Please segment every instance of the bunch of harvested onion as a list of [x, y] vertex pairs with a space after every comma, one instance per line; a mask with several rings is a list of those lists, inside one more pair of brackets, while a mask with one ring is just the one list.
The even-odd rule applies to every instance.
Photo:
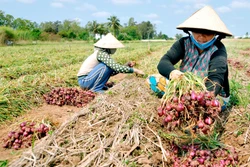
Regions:
[[176, 79], [171, 80], [168, 84], [166, 88], [165, 93], [162, 98], [160, 107], [158, 109], [158, 115], [163, 118], [163, 123], [167, 128], [168, 130], [172, 130], [178, 128], [184, 131], [188, 131], [193, 133], [204, 134], [210, 134], [213, 128], [216, 121], [219, 117], [219, 113], [221, 112], [221, 104], [216, 98], [213, 92], [207, 91], [204, 80], [194, 74], [190, 72], [186, 72], [180, 77]]

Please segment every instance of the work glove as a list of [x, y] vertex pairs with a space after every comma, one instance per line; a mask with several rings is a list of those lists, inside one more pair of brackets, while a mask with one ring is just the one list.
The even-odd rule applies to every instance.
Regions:
[[178, 70], [174, 70], [170, 73], [169, 78], [169, 79], [173, 80], [171, 79], [177, 79], [181, 77], [184, 73]]

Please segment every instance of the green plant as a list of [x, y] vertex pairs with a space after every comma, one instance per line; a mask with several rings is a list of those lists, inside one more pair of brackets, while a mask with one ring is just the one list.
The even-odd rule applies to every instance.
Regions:
[[31, 31], [31, 36], [33, 40], [38, 40], [41, 34], [41, 31], [39, 29], [35, 29]]
[[2, 45], [6, 43], [8, 41], [14, 41], [16, 36], [14, 30], [8, 27], [0, 27], [0, 44], [2, 44]]
[[0, 167], [7, 167], [8, 163], [8, 161], [6, 160], [0, 160]]
[[240, 104], [240, 94], [239, 90], [244, 87], [240, 84], [240, 83], [233, 79], [231, 80], [230, 81], [230, 100], [228, 106], [231, 107], [236, 105], [236, 106]]
[[219, 133], [214, 133], [211, 135], [207, 136], [203, 135], [199, 135], [193, 142], [199, 144], [200, 144], [201, 148], [206, 149], [217, 149], [223, 146], [223, 145], [219, 140]]

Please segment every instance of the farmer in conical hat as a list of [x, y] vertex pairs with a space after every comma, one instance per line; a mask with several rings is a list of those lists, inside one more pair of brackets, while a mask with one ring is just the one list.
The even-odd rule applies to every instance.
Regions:
[[[160, 95], [163, 95], [165, 87], [169, 79], [177, 78], [185, 72], [192, 72], [197, 75], [203, 77], [208, 77], [209, 80], [205, 83], [208, 90], [210, 91], [214, 91], [215, 95], [219, 95], [223, 96], [225, 101], [228, 100], [229, 94], [228, 68], [227, 59], [227, 52], [225, 47], [221, 41], [221, 39], [227, 36], [232, 36], [232, 34], [227, 28], [223, 22], [214, 10], [210, 6], [206, 6], [197, 11], [181, 24], [177, 26], [177, 29], [183, 30], [188, 36], [182, 38], [174, 43], [173, 45], [161, 59], [157, 67], [160, 74], [152, 75], [147, 78], [147, 82], [152, 90]], [[180, 60], [181, 62], [178, 70], [173, 66], [178, 63]]]
[[107, 83], [110, 77], [110, 76], [115, 75], [119, 73], [135, 73], [140, 75], [144, 75], [144, 72], [128, 65], [121, 65], [114, 61], [111, 57], [111, 55], [115, 53], [117, 48], [122, 48], [125, 46], [120, 42], [110, 33], [107, 34], [107, 35], [94, 44], [94, 52], [83, 62], [77, 75], [78, 77], [78, 82], [81, 88], [84, 89], [92, 90], [94, 92], [103, 92], [103, 90], [107, 90]]

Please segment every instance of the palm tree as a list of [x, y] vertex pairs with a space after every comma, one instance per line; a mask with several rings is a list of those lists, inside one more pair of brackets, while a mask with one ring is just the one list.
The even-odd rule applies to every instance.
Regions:
[[120, 20], [115, 16], [109, 16], [111, 17], [107, 19], [111, 22], [108, 22], [108, 26], [113, 30], [113, 33], [116, 37], [118, 35], [119, 29], [121, 25], [120, 24]]
[[108, 32], [108, 28], [106, 24], [105, 23], [101, 23], [100, 25], [99, 23], [98, 30], [99, 33], [102, 37], [103, 34], [107, 34]]
[[99, 23], [98, 25], [97, 21], [92, 21], [94, 22], [88, 22], [87, 25], [87, 29], [91, 30], [89, 31], [93, 33], [93, 37], [94, 36], [99, 33]]

